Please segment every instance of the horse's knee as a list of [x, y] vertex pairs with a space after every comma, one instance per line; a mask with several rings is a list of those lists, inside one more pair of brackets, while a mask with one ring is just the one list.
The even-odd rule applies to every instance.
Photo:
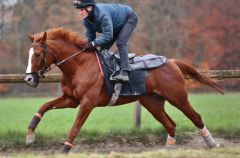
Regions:
[[53, 107], [51, 104], [47, 103], [43, 105], [39, 108], [38, 113], [40, 113], [43, 117], [44, 113], [45, 113], [50, 110], [54, 108]]
[[81, 114], [83, 114], [87, 113], [93, 109], [94, 107], [95, 106], [85, 105], [80, 105], [80, 110]]

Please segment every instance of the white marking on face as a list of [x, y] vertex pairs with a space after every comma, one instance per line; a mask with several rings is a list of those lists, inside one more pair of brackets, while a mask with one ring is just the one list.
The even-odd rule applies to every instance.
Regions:
[[33, 53], [34, 55], [34, 49], [32, 48], [30, 48], [29, 53], [28, 66], [26, 72], [27, 73], [31, 73], [32, 72], [31, 67], [32, 69], [32, 62], [31, 64]]

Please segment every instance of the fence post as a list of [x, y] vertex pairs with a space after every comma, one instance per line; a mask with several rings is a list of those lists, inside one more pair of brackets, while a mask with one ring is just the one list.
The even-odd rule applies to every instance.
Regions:
[[135, 128], [140, 128], [141, 126], [141, 105], [137, 100], [135, 103], [134, 118]]

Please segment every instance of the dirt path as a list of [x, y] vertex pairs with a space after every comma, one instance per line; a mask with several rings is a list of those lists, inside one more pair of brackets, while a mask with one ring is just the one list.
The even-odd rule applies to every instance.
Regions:
[[[92, 141], [80, 140], [76, 141], [76, 145], [71, 152], [76, 153], [108, 153], [112, 152], [129, 153], [137, 153], [147, 151], [153, 151], [165, 148], [164, 147], [165, 140], [158, 136], [151, 136], [153, 135], [142, 138], [143, 137], [125, 136], [120, 136], [110, 137], [105, 139], [99, 140], [90, 140]], [[14, 155], [20, 153], [36, 154], [51, 155], [56, 154], [61, 152], [62, 147], [62, 143], [57, 143], [56, 145], [41, 147], [34, 145], [29, 147], [9, 148], [0, 147], [0, 156], [7, 156]], [[181, 140], [180, 144], [177, 145], [177, 148], [186, 149], [206, 149], [207, 147], [203, 141], [198, 134], [194, 134], [192, 137], [185, 140]], [[216, 141], [221, 143], [228, 147], [240, 147], [240, 140], [231, 140], [220, 138], [216, 138]]]

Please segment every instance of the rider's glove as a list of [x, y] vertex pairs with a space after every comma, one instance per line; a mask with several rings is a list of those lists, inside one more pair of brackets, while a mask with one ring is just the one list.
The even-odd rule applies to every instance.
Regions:
[[96, 46], [95, 41], [93, 41], [88, 43], [87, 43], [85, 47], [85, 49], [90, 50], [95, 50], [96, 48]]

